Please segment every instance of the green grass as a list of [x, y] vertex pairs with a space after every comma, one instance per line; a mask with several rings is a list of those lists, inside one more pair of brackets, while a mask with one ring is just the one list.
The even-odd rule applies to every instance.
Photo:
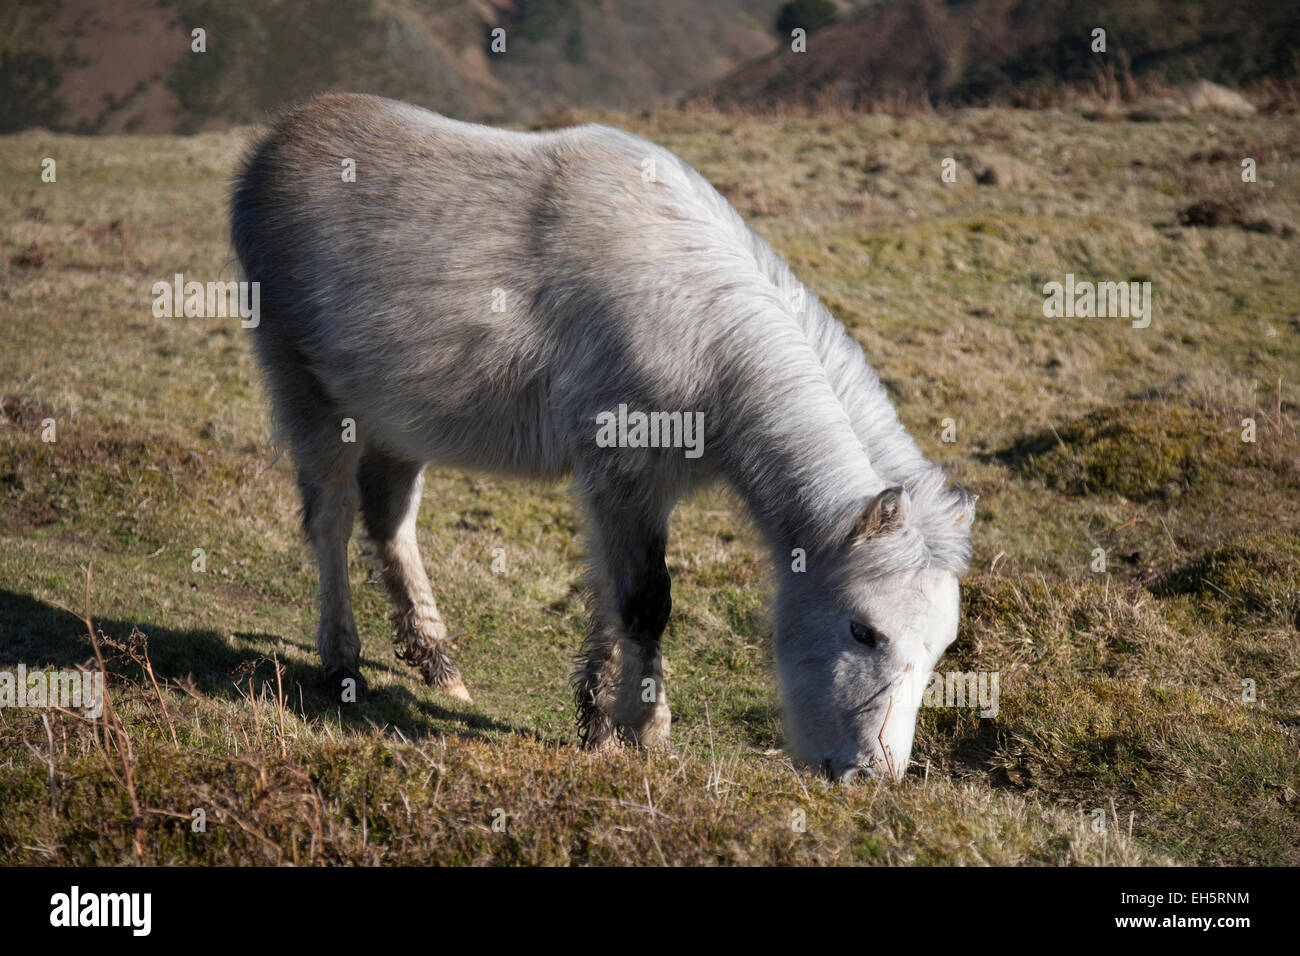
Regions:
[[[1000, 672], [1001, 706], [995, 719], [968, 709], [923, 709], [912, 770], [902, 784], [842, 788], [821, 782], [787, 758], [770, 654], [769, 585], [760, 543], [729, 492], [713, 489], [678, 509], [668, 551], [675, 610], [665, 639], [676, 753], [589, 755], [577, 750], [566, 680], [583, 631], [579, 532], [565, 491], [431, 468], [419, 525], [421, 545], [476, 703], [467, 706], [424, 687], [392, 653], [386, 603], [359, 538], [352, 546], [354, 596], [372, 702], [341, 713], [319, 688], [314, 647], [314, 570], [299, 535], [292, 467], [269, 449], [266, 403], [246, 338], [233, 321], [153, 318], [151, 283], [173, 276], [230, 279], [224, 190], [248, 131], [183, 138], [83, 138], [34, 133], [0, 138], [1, 217], [0, 488], [0, 668], [71, 668], [94, 657], [83, 620], [88, 565], [90, 614], [103, 636], [129, 756], [70, 714], [0, 709], [0, 851], [16, 863], [945, 863], [1300, 863], [1300, 668], [1295, 391], [1300, 365], [1296, 240], [1233, 228], [1185, 229], [1176, 213], [1195, 200], [1241, 190], [1277, 220], [1300, 222], [1299, 131], [1285, 116], [1094, 124], [1073, 113], [970, 111], [948, 116], [779, 119], [692, 113], [588, 116], [631, 129], [676, 150], [720, 186], [862, 342], [919, 444], [980, 498], [961, 634], [940, 669]], [[1152, 281], [1156, 316], [1147, 330], [1123, 319], [1044, 319], [1041, 287], [1073, 271], [1080, 279]], [[1240, 183], [1236, 153], [1266, 142], [1275, 151], [1254, 185]], [[58, 183], [39, 182], [42, 157], [58, 159]], [[998, 185], [976, 185], [975, 166], [998, 169]], [[958, 182], [939, 180], [946, 156], [959, 159]], [[207, 833], [191, 832], [193, 809], [207, 810]], [[44, 418], [56, 419], [57, 442], [40, 441]], [[1245, 417], [1257, 421], [1256, 443], [1240, 441]], [[505, 548], [506, 572], [492, 572], [495, 548]], [[121, 778], [125, 757], [140, 817]]]

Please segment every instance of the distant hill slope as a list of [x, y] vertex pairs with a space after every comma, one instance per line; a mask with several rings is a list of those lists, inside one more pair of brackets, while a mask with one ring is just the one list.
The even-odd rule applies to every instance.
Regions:
[[[57, 0], [8, 0], [0, 11], [0, 133], [35, 126], [83, 132], [188, 132], [259, 120], [286, 103], [325, 89], [360, 90], [404, 98], [465, 119], [525, 120], [543, 111], [565, 107], [641, 109], [715, 79], [775, 47], [770, 27], [781, 0], [551, 0]], [[498, 26], [506, 30], [506, 53], [489, 52], [489, 31]], [[191, 53], [190, 30], [205, 29], [207, 53]]]
[[[1090, 81], [1109, 64], [1121, 72], [1125, 56], [1135, 77], [1180, 83], [1199, 77], [1231, 85], [1244, 85], [1266, 78], [1294, 78], [1300, 70], [1300, 0], [1100, 0], [1090, 3], [1060, 0], [887, 0], [874, 4], [809, 37], [806, 53], [791, 53], [787, 43], [772, 54], [698, 90], [689, 99], [729, 106], [810, 106], [829, 103], [858, 107], [906, 102], [971, 103], [993, 100], [1024, 102], [1068, 84]], [[1107, 54], [1091, 52], [1092, 30], [1106, 29]]]

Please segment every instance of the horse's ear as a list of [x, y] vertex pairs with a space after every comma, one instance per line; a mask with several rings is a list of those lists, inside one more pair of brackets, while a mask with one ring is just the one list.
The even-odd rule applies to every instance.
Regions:
[[861, 544], [870, 539], [899, 530], [905, 522], [911, 503], [902, 485], [887, 488], [869, 502], [861, 516], [856, 523], [850, 539], [853, 545]]
[[956, 520], [956, 524], [960, 527], [967, 527], [972, 524], [975, 513], [975, 508], [979, 495], [977, 494], [971, 494], [963, 492], [963, 506]]

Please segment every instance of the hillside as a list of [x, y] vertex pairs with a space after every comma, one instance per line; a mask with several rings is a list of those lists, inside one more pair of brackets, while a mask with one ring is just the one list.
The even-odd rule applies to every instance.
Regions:
[[[695, 92], [689, 100], [741, 108], [815, 107], [894, 108], [928, 104], [1042, 103], [1064, 86], [1127, 81], [1129, 70], [1136, 81], [1175, 85], [1201, 78], [1232, 86], [1295, 78], [1300, 67], [1300, 1], [1246, 0], [1229, 4], [1198, 0], [1105, 0], [1085, 4], [1055, 0], [894, 0], [876, 3], [809, 37], [806, 53], [792, 53], [787, 46]], [[1092, 53], [1092, 30], [1106, 29], [1106, 53]]]
[[[840, 20], [810, 37], [807, 53], [791, 53], [772, 31], [782, 0], [503, 0], [370, 0], [341, 4], [326, 0], [13, 0], [0, 9], [0, 133], [34, 127], [81, 133], [188, 133], [259, 121], [288, 102], [328, 89], [366, 91], [405, 99], [463, 119], [527, 123], [544, 114], [575, 109], [644, 110], [683, 99], [731, 108], [837, 107], [903, 109], [922, 104], [1045, 104], [1063, 87], [1103, 83], [1122, 92], [1131, 82], [1175, 85], [1199, 77], [1233, 86], [1290, 81], [1300, 67], [1300, 0], [1247, 0], [1229, 5], [1191, 0], [1102, 0], [1084, 5], [1062, 0], [839, 0]], [[1090, 52], [1091, 31], [1099, 25], [1107, 30], [1107, 54]], [[206, 30], [206, 53], [191, 52], [191, 29]], [[489, 50], [495, 28], [505, 30], [505, 52]]]
[[[326, 0], [13, 0], [0, 13], [0, 133], [34, 126], [85, 133], [120, 132], [147, 133], [191, 132], [259, 121], [285, 103], [331, 88], [370, 92], [406, 99], [461, 118], [524, 121], [544, 111], [570, 107], [642, 109], [717, 78], [774, 47], [770, 24], [780, 0], [712, 0], [707, 6], [661, 0], [375, 0], [343, 4]], [[506, 30], [506, 52], [490, 53], [489, 34], [496, 26]], [[206, 53], [191, 52], [191, 28], [206, 29]]]

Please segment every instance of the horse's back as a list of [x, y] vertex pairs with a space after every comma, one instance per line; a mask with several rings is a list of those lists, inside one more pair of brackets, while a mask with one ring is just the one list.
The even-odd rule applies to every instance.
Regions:
[[[730, 243], [735, 227], [724, 201], [673, 154], [622, 131], [592, 125], [543, 134], [504, 131], [451, 120], [412, 106], [369, 96], [324, 96], [285, 113], [249, 153], [232, 198], [232, 240], [248, 279], [261, 284], [263, 322], [255, 332], [265, 367], [291, 354], [308, 364], [339, 407], [370, 409], [372, 417], [420, 429], [430, 445], [457, 436], [431, 455], [470, 463], [473, 457], [541, 458], [544, 472], [556, 470], [564, 437], [548, 414], [573, 419], [575, 401], [604, 401], [634, 375], [629, 365], [685, 341], [668, 310], [637, 307], [637, 289], [662, 299], [661, 289], [681, 289], [700, 265], [698, 247]], [[500, 423], [501, 449], [476, 448], [484, 419]]]
[[394, 300], [413, 286], [452, 281], [473, 261], [483, 269], [504, 254], [512, 254], [525, 235], [530, 197], [536, 190], [541, 145], [522, 135], [461, 124], [427, 112], [373, 96], [324, 96], [287, 112], [252, 149], [238, 180], [232, 200], [232, 234], [235, 248], [250, 278], [270, 282], [302, 302], [304, 295], [339, 307], [381, 294]]

